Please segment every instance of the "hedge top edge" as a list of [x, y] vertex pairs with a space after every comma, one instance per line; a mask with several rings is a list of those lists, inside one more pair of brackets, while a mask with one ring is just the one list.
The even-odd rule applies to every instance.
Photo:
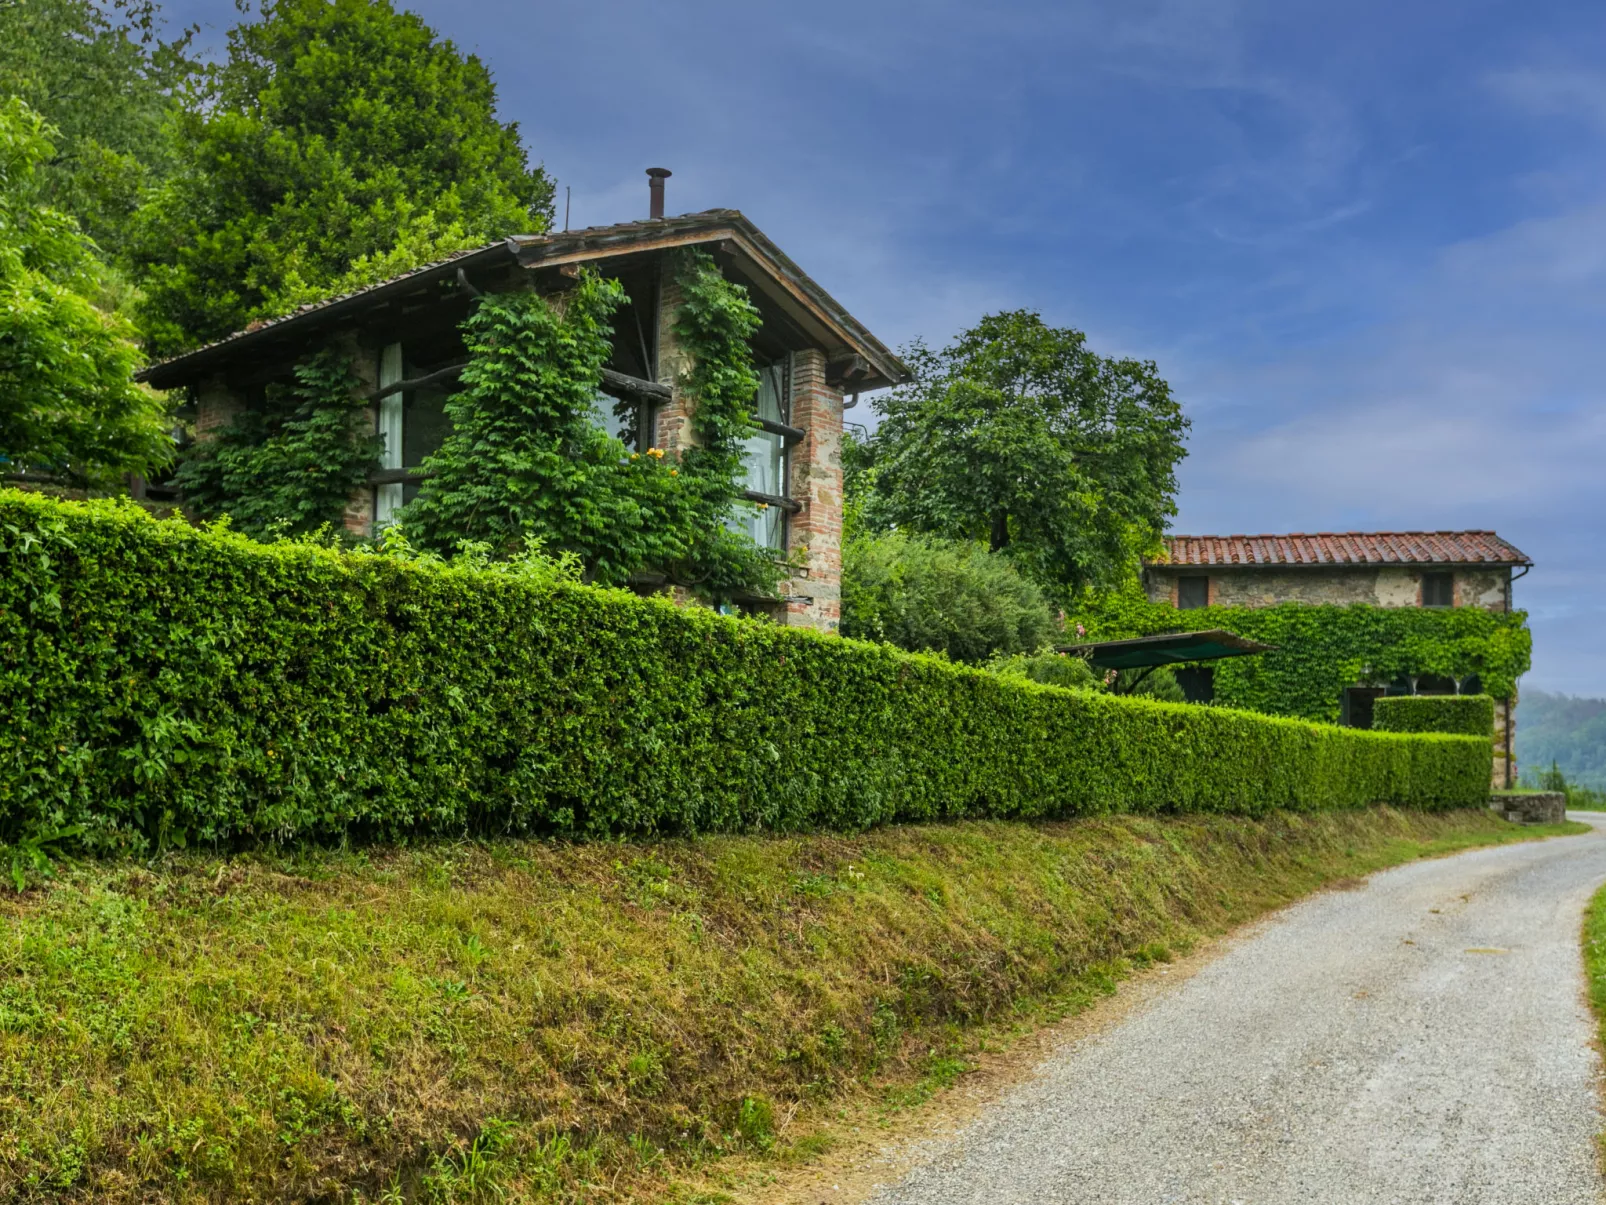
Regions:
[[1486, 803], [1491, 746], [1472, 737], [1358, 732], [1289, 718], [1066, 691], [888, 648], [579, 585], [563, 565], [538, 556], [499, 565], [336, 550], [307, 540], [262, 544], [230, 531], [156, 519], [126, 500], [71, 502], [0, 489], [0, 723], [8, 765], [0, 780], [0, 839], [16, 842], [72, 827], [92, 850], [203, 842], [395, 837], [418, 833], [538, 831], [593, 836], [646, 832], [863, 827], [883, 822], [974, 816], [1052, 817], [1115, 812], [1305, 810], [1381, 803], [1434, 808]]

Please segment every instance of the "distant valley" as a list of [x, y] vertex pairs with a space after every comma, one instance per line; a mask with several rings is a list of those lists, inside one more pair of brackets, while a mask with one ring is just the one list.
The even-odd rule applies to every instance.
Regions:
[[1527, 782], [1555, 761], [1569, 781], [1598, 790], [1606, 790], [1606, 699], [1580, 698], [1530, 689], [1522, 691], [1516, 717], [1516, 754], [1523, 780]]

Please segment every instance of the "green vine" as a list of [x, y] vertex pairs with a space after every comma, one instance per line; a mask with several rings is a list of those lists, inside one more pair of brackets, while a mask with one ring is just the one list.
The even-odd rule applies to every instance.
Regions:
[[306, 533], [328, 525], [338, 528], [352, 493], [363, 485], [379, 454], [379, 440], [368, 431], [362, 400], [355, 392], [358, 383], [344, 354], [326, 348], [294, 367], [294, 384], [268, 386], [264, 407], [244, 411], [213, 438], [194, 444], [175, 476], [189, 507], [205, 518], [229, 517], [235, 527], [249, 535]]
[[589, 582], [621, 584], [638, 571], [666, 568], [688, 555], [693, 514], [678, 468], [654, 454], [635, 455], [597, 424], [596, 389], [612, 349], [610, 317], [627, 296], [619, 284], [587, 270], [570, 291], [550, 300], [528, 290], [483, 296], [462, 327], [470, 359], [459, 388], [444, 404], [452, 432], [423, 466], [432, 473], [399, 518], [408, 538], [426, 549], [450, 553], [466, 543], [486, 545], [497, 558], [516, 555], [534, 539], [550, 552], [574, 554]]
[[1102, 640], [1221, 628], [1277, 647], [1275, 652], [1214, 662], [1214, 698], [1218, 704], [1314, 720], [1338, 720], [1344, 688], [1356, 684], [1387, 686], [1400, 680], [1429, 675], [1453, 679], [1499, 699], [1513, 695], [1518, 677], [1530, 667], [1531, 641], [1524, 611], [1494, 612], [1475, 607], [1429, 608], [1288, 603], [1264, 608], [1209, 607], [1184, 611], [1146, 599], [1135, 584], [1124, 590], [1085, 596], [1070, 623], [1082, 625], [1088, 640]]
[[[525, 290], [482, 297], [462, 326], [469, 362], [444, 408], [451, 430], [439, 451], [425, 461], [429, 476], [398, 519], [407, 539], [425, 550], [448, 554], [472, 545], [500, 558], [517, 556], [534, 541], [550, 552], [575, 557], [587, 582], [621, 585], [638, 573], [654, 573], [715, 600], [774, 589], [784, 571], [771, 554], [726, 524], [741, 499], [740, 477], [758, 379], [749, 345], [761, 322], [744, 289], [725, 280], [707, 254], [688, 251], [675, 264], [682, 299], [674, 327], [692, 362], [682, 383], [693, 402], [690, 423], [696, 441], [669, 459], [659, 449], [634, 454], [597, 424], [597, 388], [612, 350], [611, 316], [628, 298], [619, 283], [583, 270], [573, 288], [552, 299]], [[378, 440], [362, 431], [347, 362], [326, 351], [296, 369], [297, 386], [272, 392], [265, 409], [248, 411], [217, 438], [198, 446], [179, 474], [188, 501], [206, 517], [229, 515], [246, 534], [305, 531], [336, 522], [378, 456]]]
[[741, 486], [745, 438], [753, 433], [752, 411], [760, 380], [752, 359], [751, 342], [762, 322], [744, 287], [727, 281], [707, 252], [692, 250], [680, 252], [674, 274], [682, 299], [674, 317], [674, 334], [693, 361], [681, 384], [693, 400], [691, 426], [696, 442], [680, 452], [680, 465], [693, 500], [696, 519], [689, 555], [679, 568], [684, 580], [699, 582], [706, 594], [723, 599], [735, 593], [772, 591], [783, 575], [772, 554], [756, 545], [748, 535], [731, 530], [725, 523], [735, 508], [744, 505]]

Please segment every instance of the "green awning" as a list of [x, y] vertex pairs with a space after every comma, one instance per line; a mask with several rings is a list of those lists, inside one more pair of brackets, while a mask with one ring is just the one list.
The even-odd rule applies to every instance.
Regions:
[[1124, 670], [1252, 655], [1274, 650], [1276, 646], [1259, 643], [1224, 630], [1213, 630], [1168, 634], [1123, 640], [1061, 646], [1059, 651], [1083, 657], [1095, 668]]

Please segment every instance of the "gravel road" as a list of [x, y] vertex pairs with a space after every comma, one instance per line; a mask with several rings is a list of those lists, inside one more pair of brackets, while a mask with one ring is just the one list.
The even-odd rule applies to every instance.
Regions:
[[1261, 1205], [1452, 1205], [1597, 1205], [1606, 1200], [1593, 1143], [1602, 1123], [1595, 1092], [1598, 1068], [1578, 949], [1582, 912], [1591, 893], [1606, 877], [1606, 815], [1576, 817], [1601, 825], [1590, 835], [1494, 848], [1413, 864], [1374, 876], [1362, 888], [1314, 896], [1263, 925], [1189, 980], [1108, 1031], [1062, 1050], [974, 1124], [924, 1151], [925, 1163], [871, 1198], [875, 1205], [1058, 1203]]

